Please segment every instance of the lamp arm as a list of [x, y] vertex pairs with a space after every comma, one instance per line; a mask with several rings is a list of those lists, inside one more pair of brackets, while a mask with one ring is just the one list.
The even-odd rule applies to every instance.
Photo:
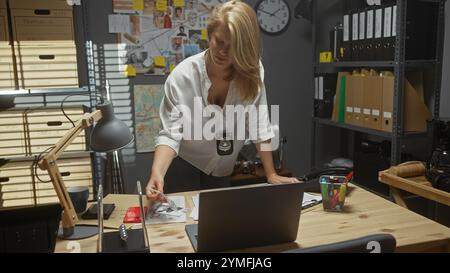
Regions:
[[64, 235], [70, 236], [73, 232], [75, 224], [78, 220], [77, 216], [58, 167], [56, 161], [64, 151], [83, 130], [93, 125], [94, 123], [102, 118], [102, 114], [100, 110], [98, 110], [92, 113], [85, 113], [73, 128], [72, 128], [58, 141], [53, 149], [40, 160], [38, 164], [41, 170], [47, 171], [57, 195], [63, 210], [62, 213], [62, 223]]

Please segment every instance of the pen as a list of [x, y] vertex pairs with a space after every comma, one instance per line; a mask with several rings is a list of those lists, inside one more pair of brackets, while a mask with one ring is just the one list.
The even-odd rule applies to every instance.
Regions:
[[353, 171], [352, 171], [346, 176], [345, 181], [347, 184], [351, 179], [353, 175]]

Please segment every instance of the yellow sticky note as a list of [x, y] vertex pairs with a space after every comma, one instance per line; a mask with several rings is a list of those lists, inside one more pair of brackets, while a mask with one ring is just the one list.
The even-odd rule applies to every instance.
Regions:
[[166, 67], [166, 61], [164, 56], [155, 56], [154, 59], [154, 63], [156, 67]]
[[201, 29], [201, 39], [203, 40], [207, 40], [208, 38], [208, 34], [207, 29]]
[[185, 5], [185, 1], [183, 0], [174, 0], [173, 3], [174, 7], [184, 7]]
[[332, 62], [332, 54], [333, 56], [332, 52], [328, 52], [328, 51], [326, 52], [320, 52], [320, 57], [319, 59], [320, 63], [327, 63]]
[[144, 0], [133, 0], [133, 10], [142, 11], [144, 8]]
[[174, 69], [175, 67], [175, 65], [174, 64], [170, 64], [170, 68], [169, 66], [170, 70], [171, 73]]
[[157, 11], [166, 12], [167, 10], [167, 0], [157, 0], [156, 3], [156, 9]]
[[136, 76], [136, 70], [134, 66], [132, 65], [125, 65], [125, 71], [124, 71], [126, 76]]

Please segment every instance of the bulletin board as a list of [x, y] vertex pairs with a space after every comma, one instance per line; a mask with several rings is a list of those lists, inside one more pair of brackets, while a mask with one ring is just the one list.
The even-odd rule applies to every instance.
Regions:
[[155, 75], [167, 75], [183, 60], [208, 48], [208, 41], [206, 28], [208, 19], [214, 7], [226, 0], [112, 0], [114, 14], [109, 15], [109, 33], [117, 33], [119, 41], [125, 47], [124, 62], [124, 70], [130, 77], [136, 74]]

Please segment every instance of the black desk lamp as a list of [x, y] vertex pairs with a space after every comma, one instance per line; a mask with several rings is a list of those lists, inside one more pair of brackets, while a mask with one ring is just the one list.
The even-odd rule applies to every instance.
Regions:
[[75, 224], [78, 220], [78, 218], [58, 168], [56, 161], [66, 148], [83, 130], [91, 126], [96, 122], [98, 122], [91, 133], [90, 140], [92, 150], [98, 152], [108, 152], [120, 149], [131, 143], [134, 139], [134, 137], [125, 123], [115, 118], [111, 101], [106, 101], [96, 106], [99, 109], [92, 113], [87, 113], [57, 142], [55, 146], [39, 163], [40, 168], [47, 171], [50, 177], [60, 202], [63, 209], [62, 216], [62, 225], [63, 229], [62, 236], [65, 239], [80, 239], [89, 237], [97, 234], [99, 228], [90, 226], [76, 226]]

